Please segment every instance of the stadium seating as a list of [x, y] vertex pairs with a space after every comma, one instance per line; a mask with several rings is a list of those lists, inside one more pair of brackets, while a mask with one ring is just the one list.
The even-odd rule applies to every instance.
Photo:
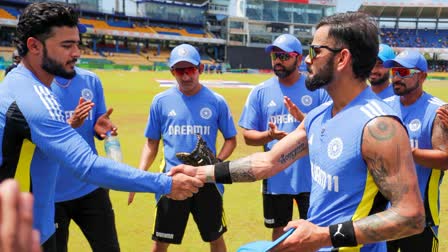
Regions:
[[448, 30], [438, 30], [438, 31], [431, 29], [400, 29], [396, 30], [391, 28], [382, 28], [380, 35], [382, 42], [387, 44], [393, 47], [407, 47], [430, 48], [448, 48]]
[[16, 19], [16, 17], [6, 10], [6, 7], [0, 7], [0, 18], [9, 19]]

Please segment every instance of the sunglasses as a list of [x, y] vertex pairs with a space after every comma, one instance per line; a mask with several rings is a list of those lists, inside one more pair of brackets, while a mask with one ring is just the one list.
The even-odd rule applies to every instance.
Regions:
[[174, 74], [174, 75], [182, 77], [184, 74], [188, 74], [186, 75], [191, 76], [195, 74], [198, 69], [197, 67], [187, 67], [185, 68], [173, 68], [171, 69]]
[[298, 54], [294, 52], [271, 52], [271, 57], [272, 61], [276, 61], [274, 60], [279, 59], [282, 61], [286, 61], [293, 57], [299, 56], [298, 55]]
[[[332, 48], [328, 46], [322, 45], [310, 45], [309, 48], [309, 57], [311, 61], [312, 62], [315, 57], [316, 57], [319, 52], [320, 49], [326, 49], [334, 53], [338, 53], [342, 51], [344, 49], [342, 48]], [[317, 49], [318, 51], [315, 50]]]
[[392, 76], [397, 76], [401, 78], [412, 78], [416, 73], [420, 73], [422, 71], [415, 69], [410, 69], [402, 67], [392, 67], [391, 70]]

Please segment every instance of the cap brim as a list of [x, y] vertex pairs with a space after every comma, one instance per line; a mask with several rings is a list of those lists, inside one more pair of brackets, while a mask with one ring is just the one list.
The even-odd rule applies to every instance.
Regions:
[[288, 47], [285, 47], [277, 45], [270, 45], [265, 48], [265, 52], [268, 53], [272, 51], [274, 47], [276, 47], [284, 51], [289, 53], [290, 52], [294, 52], [294, 50]]
[[277, 239], [274, 241], [257, 241], [246, 244], [240, 247], [237, 251], [238, 252], [267, 252], [272, 249], [288, 237], [294, 232], [295, 228], [291, 228], [281, 236]]
[[176, 60], [175, 61], [170, 63], [170, 68], [174, 66], [176, 64], [180, 62], [188, 62], [196, 66], [197, 66], [201, 63], [199, 62], [191, 59], [181, 58]]
[[87, 28], [84, 24], [78, 23], [77, 28], [78, 26], [79, 33], [81, 33], [81, 34], [86, 32], [87, 30]]
[[387, 68], [389, 68], [394, 67], [395, 63], [397, 63], [406, 68], [414, 68], [415, 66], [403, 61], [399, 59], [395, 59], [391, 60], [387, 60], [383, 62], [383, 66]]

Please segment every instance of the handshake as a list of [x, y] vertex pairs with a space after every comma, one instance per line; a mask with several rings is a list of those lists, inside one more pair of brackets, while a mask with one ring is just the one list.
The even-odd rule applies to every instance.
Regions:
[[176, 156], [183, 164], [172, 168], [168, 173], [169, 176], [172, 176], [173, 182], [171, 194], [165, 195], [172, 199], [179, 199], [181, 200], [192, 196], [206, 181], [206, 177], [196, 173], [198, 166], [211, 165], [220, 162], [220, 161], [213, 153], [207, 145], [200, 134], [196, 134], [198, 139], [195, 147], [193, 151], [189, 153], [187, 152], [180, 152], [176, 153]]
[[[176, 153], [176, 156], [183, 164], [174, 167], [166, 174], [172, 177], [172, 183], [171, 192], [164, 196], [176, 200], [183, 200], [193, 196], [193, 194], [198, 192], [199, 188], [203, 186], [206, 181], [206, 175], [197, 174], [197, 166], [210, 165], [220, 162], [220, 160], [216, 158], [212, 151], [208, 148], [207, 143], [203, 140], [201, 135], [197, 134], [198, 140], [194, 149], [192, 152], [180, 152]], [[132, 203], [135, 196], [135, 192], [131, 192], [128, 198], [128, 205]]]

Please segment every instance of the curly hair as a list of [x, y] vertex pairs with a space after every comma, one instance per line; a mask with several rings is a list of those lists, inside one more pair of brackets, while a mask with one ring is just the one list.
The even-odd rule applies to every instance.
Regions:
[[34, 37], [44, 43], [46, 39], [52, 36], [53, 27], [61, 27], [65, 26], [70, 27], [76, 27], [78, 24], [78, 14], [71, 7], [58, 3], [50, 2], [52, 3], [42, 2], [28, 5], [20, 17], [17, 27], [16, 37], [14, 41], [20, 56], [22, 57], [26, 55], [28, 51], [27, 44], [27, 39], [30, 37]]
[[352, 56], [352, 69], [356, 78], [364, 80], [368, 77], [376, 62], [379, 47], [378, 30], [376, 21], [372, 17], [367, 14], [359, 12], [347, 12], [325, 17], [318, 23], [316, 29], [328, 25], [330, 28], [328, 36], [333, 39], [338, 47], [347, 48], [350, 52]]

